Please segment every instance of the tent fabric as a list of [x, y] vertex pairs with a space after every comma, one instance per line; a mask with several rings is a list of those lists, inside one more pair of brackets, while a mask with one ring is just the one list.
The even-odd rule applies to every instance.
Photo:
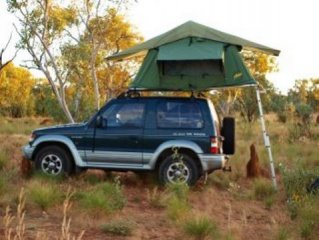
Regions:
[[239, 54], [239, 50], [237, 46], [223, 44], [219, 42], [207, 40], [197, 41], [189, 37], [182, 40], [153, 49], [149, 50], [140, 69], [133, 82], [131, 83], [130, 88], [146, 89], [153, 90], [184, 90], [198, 91], [220, 87], [226, 87], [257, 84], [246, 68]]
[[229, 34], [220, 31], [191, 21], [189, 21], [169, 31], [151, 39], [133, 47], [113, 55], [107, 58], [107, 60], [120, 60], [141, 54], [145, 54], [148, 50], [153, 49], [168, 43], [174, 42], [178, 40], [190, 37], [196, 37], [215, 41], [238, 46], [251, 49], [256, 49], [277, 56], [279, 55], [280, 51], [242, 38]]
[[208, 59], [222, 59], [223, 49], [225, 44], [220, 42], [208, 41], [204, 39], [199, 38], [189, 37], [190, 38], [185, 38], [159, 47], [159, 53], [157, 59], [160, 60], [190, 60], [203, 59], [201, 60]]

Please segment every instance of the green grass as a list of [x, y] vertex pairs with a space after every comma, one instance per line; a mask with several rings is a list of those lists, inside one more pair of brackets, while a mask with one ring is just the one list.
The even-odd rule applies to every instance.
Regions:
[[0, 171], [4, 169], [6, 166], [9, 158], [7, 152], [1, 149], [0, 150]]
[[205, 239], [210, 236], [213, 240], [214, 239], [218, 238], [218, 229], [217, 225], [208, 218], [206, 217], [197, 217], [186, 221], [183, 225], [183, 230], [186, 235], [195, 239], [202, 240], [200, 239]]
[[256, 179], [253, 185], [254, 197], [255, 199], [260, 200], [264, 202], [267, 209], [271, 209], [272, 205], [274, 204], [276, 195], [276, 191], [271, 182], [262, 178], [258, 179]]
[[63, 203], [63, 195], [62, 193], [57, 186], [52, 183], [48, 182], [45, 182], [37, 180], [34, 180], [29, 183], [27, 187], [28, 197], [35, 205], [39, 206], [42, 210], [46, 210], [51, 207], [59, 203]]
[[150, 205], [155, 208], [164, 208], [165, 206], [165, 201], [167, 200], [168, 196], [165, 192], [161, 192], [158, 188], [159, 187], [155, 187], [151, 190], [147, 189], [147, 198]]
[[108, 223], [104, 224], [101, 226], [101, 230], [105, 233], [122, 236], [128, 236], [132, 235], [135, 223], [134, 222], [130, 220], [125, 220], [122, 219], [118, 220], [113, 220]]
[[172, 220], [177, 222], [182, 219], [188, 214], [190, 210], [190, 206], [187, 201], [179, 198], [175, 196], [172, 196], [167, 202], [166, 206], [168, 217]]
[[81, 206], [85, 209], [92, 210], [96, 212], [100, 212], [101, 211], [105, 213], [110, 213], [123, 208], [126, 203], [126, 199], [122, 191], [121, 186], [117, 183], [111, 183], [105, 182], [107, 183], [99, 184], [88, 190], [83, 191], [77, 194], [77, 198], [79, 201]]
[[0, 130], [0, 134], [22, 134], [29, 135], [35, 129], [40, 127], [40, 123], [41, 121], [40, 119], [32, 118], [19, 118], [15, 119], [11, 118], [6, 118], [0, 117], [0, 122], [1, 126]]
[[274, 240], [288, 240], [290, 235], [289, 234], [289, 230], [286, 228], [283, 227], [279, 228], [279, 229], [274, 238]]

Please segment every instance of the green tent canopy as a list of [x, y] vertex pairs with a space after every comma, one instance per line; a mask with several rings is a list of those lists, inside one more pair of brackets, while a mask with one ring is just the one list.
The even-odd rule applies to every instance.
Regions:
[[270, 54], [278, 55], [280, 51], [228, 34], [224, 33], [208, 27], [190, 21], [185, 23], [178, 27], [138, 45], [108, 57], [107, 60], [119, 60], [142, 54], [147, 53], [142, 65], [129, 88], [155, 90], [202, 90], [220, 87], [227, 87], [257, 84], [246, 67], [239, 53], [242, 47], [260, 50]]

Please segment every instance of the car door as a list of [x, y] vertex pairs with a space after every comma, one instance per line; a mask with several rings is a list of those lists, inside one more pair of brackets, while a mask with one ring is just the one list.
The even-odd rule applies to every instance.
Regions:
[[104, 121], [103, 127], [96, 128], [94, 134], [95, 136], [92, 142], [92, 149], [86, 153], [88, 163], [98, 162], [101, 163], [107, 163], [116, 165], [120, 164], [121, 165], [142, 165], [142, 145], [145, 108], [145, 103], [137, 99], [135, 100], [130, 99], [124, 100], [114, 101], [113, 104], [100, 113]]

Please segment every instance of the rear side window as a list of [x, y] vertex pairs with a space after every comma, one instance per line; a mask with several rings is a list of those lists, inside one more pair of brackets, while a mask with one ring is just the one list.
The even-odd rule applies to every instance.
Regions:
[[162, 128], [182, 128], [201, 129], [203, 126], [203, 120], [200, 108], [197, 103], [193, 102], [185, 102], [170, 101], [166, 102], [162, 102], [158, 104], [157, 111], [157, 127]]

